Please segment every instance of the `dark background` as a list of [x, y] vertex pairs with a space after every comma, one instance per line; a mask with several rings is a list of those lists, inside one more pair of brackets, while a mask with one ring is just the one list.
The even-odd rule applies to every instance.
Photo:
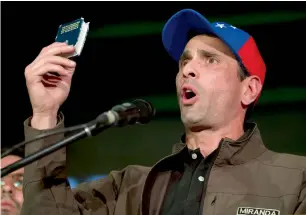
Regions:
[[[306, 100], [304, 94], [306, 87], [306, 41], [306, 19], [283, 21], [284, 17], [280, 17], [278, 22], [270, 23], [270, 19], [275, 19], [277, 13], [283, 11], [293, 13], [306, 13], [306, 2], [141, 2], [1, 2], [2, 85], [2, 136], [1, 146], [10, 146], [23, 140], [23, 121], [32, 114], [24, 78], [24, 68], [33, 61], [43, 47], [53, 43], [59, 25], [84, 16], [86, 22], [90, 22], [90, 30], [81, 56], [77, 60], [77, 67], [69, 97], [62, 107], [67, 126], [83, 123], [94, 119], [97, 115], [130, 98], [143, 98], [155, 96], [157, 105], [165, 105], [164, 95], [169, 95], [175, 98], [175, 78], [177, 66], [164, 50], [161, 40], [161, 34], [155, 33], [128, 37], [129, 29], [120, 31], [124, 36], [93, 36], [96, 31], [111, 25], [150, 22], [164, 23], [177, 11], [184, 8], [191, 8], [199, 11], [207, 17], [232, 17], [256, 13], [264, 20], [256, 24], [245, 24], [241, 27], [254, 37], [267, 64], [267, 73], [264, 91], [299, 89], [298, 93], [273, 94], [275, 98], [266, 96], [266, 100], [276, 100], [272, 103], [260, 101], [252, 119], [259, 124], [266, 146], [277, 151], [306, 155]], [[111, 129], [92, 139], [85, 139], [69, 146], [69, 168], [71, 176], [84, 177], [93, 174], [103, 174], [113, 169], [119, 169], [129, 164], [151, 165], [163, 156], [169, 153], [173, 144], [178, 141], [183, 130], [175, 100], [172, 100], [170, 109], [157, 109], [157, 117], [148, 125]], [[298, 94], [300, 99], [296, 102], [290, 101]], [[240, 23], [249, 22], [253, 20], [240, 20]]]

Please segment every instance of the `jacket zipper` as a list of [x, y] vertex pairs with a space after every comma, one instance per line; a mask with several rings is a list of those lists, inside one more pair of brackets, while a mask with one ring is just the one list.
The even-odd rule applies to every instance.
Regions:
[[223, 139], [222, 139], [216, 155], [214, 157], [212, 164], [210, 165], [208, 170], [207, 171], [204, 179], [205, 179], [204, 183], [203, 194], [201, 201], [202, 203], [199, 211], [199, 215], [202, 215], [204, 207], [205, 199], [206, 195], [206, 191], [209, 178], [211, 170], [214, 165], [216, 160], [218, 157], [221, 150], [223, 146], [223, 144], [225, 140]]

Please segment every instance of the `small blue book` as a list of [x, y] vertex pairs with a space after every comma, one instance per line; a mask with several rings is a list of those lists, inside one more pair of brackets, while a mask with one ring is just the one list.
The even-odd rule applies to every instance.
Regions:
[[89, 28], [89, 22], [85, 23], [84, 18], [83, 19], [82, 17], [78, 19], [68, 23], [62, 24], [59, 26], [57, 34], [55, 40], [57, 42], [65, 42], [69, 45], [73, 45], [75, 48], [75, 52], [70, 55], [66, 56], [69, 58], [76, 56], [80, 56], [81, 53], [86, 40], [87, 35]]

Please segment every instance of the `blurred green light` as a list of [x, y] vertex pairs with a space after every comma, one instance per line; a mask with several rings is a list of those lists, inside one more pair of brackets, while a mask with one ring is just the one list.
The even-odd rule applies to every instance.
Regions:
[[[258, 102], [257, 106], [266, 105], [291, 103], [300, 102], [306, 101], [306, 88], [278, 88], [280, 89], [275, 89], [263, 90], [263, 92]], [[152, 104], [156, 109], [156, 111], [161, 112], [172, 112], [179, 111], [178, 101], [176, 95], [172, 94], [174, 95], [161, 95], [142, 97], [144, 99], [152, 103]], [[136, 98], [134, 98], [130, 100], [134, 100]]]
[[[148, 35], [161, 34], [164, 25], [166, 21], [165, 19], [163, 22], [145, 22], [129, 23], [125, 23], [113, 25], [106, 25], [103, 27], [95, 30], [89, 31], [89, 37], [94, 38], [120, 37], [126, 37], [141, 36]], [[240, 27], [245, 26], [251, 25], [268, 24], [277, 23], [288, 22], [306, 19], [306, 13], [301, 12], [285, 11], [278, 11], [280, 12], [261, 13], [257, 13], [241, 15], [237, 15], [228, 17], [207, 17], [211, 22], [218, 21], [223, 21]], [[169, 14], [170, 19], [171, 14]]]

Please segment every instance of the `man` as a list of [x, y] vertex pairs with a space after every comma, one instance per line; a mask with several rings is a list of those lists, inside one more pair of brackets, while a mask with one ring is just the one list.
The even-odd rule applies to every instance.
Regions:
[[[19, 215], [20, 213], [23, 202], [23, 196], [22, 191], [23, 181], [24, 167], [13, 172], [2, 178], [1, 179], [1, 215]], [[24, 151], [20, 149], [14, 151], [11, 155], [6, 156], [1, 159], [1, 168], [3, 168], [21, 159], [24, 155]], [[6, 150], [7, 149], [2, 149], [2, 152]]]
[[[213, 214], [217, 215], [232, 214], [301, 214], [306, 212], [306, 157], [284, 154], [278, 154], [267, 149], [262, 142], [258, 128], [255, 123], [245, 123], [245, 114], [256, 104], [262, 89], [266, 70], [264, 62], [253, 39], [250, 35], [234, 26], [222, 22], [211, 23], [196, 11], [187, 9], [177, 13], [168, 21], [163, 30], [162, 39], [166, 50], [179, 64], [176, 82], [182, 121], [185, 127], [185, 134], [182, 138], [182, 142], [175, 145], [172, 154], [162, 159], [152, 167], [129, 166], [120, 171], [113, 171], [104, 179], [83, 184], [72, 190], [67, 182], [66, 167], [66, 153], [64, 149], [39, 160], [25, 168], [24, 202], [22, 215], [45, 214], [100, 214], [131, 215], [140, 214], [144, 215], [163, 214]], [[68, 96], [72, 77], [76, 64], [72, 61], [59, 56], [71, 52], [74, 48], [60, 43], [56, 43], [44, 48], [38, 56], [25, 70], [26, 81], [34, 115], [25, 122], [25, 135], [27, 140], [47, 130], [64, 127], [64, 118], [62, 113], [58, 114], [59, 108]], [[61, 135], [27, 146], [26, 155], [62, 139]], [[58, 72], [61, 77], [55, 79], [48, 71]]]

